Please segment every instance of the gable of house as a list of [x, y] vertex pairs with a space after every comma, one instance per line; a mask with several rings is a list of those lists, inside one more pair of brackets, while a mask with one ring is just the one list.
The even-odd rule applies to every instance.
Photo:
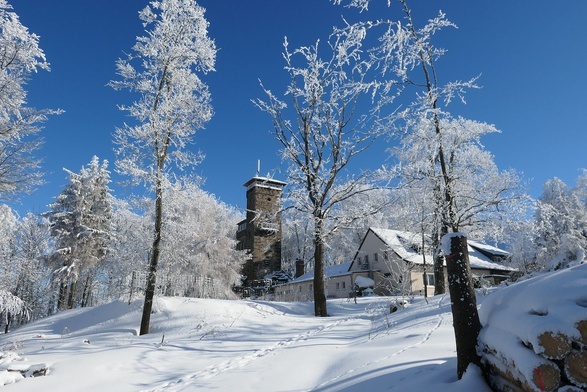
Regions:
[[[353, 259], [350, 270], [355, 271], [367, 270], [380, 273], [386, 276], [405, 274], [408, 269], [414, 272], [412, 275], [415, 280], [423, 280], [424, 265], [433, 266], [433, 252], [430, 245], [431, 241], [426, 237], [422, 241], [422, 234], [396, 230], [376, 228], [371, 227], [367, 232]], [[517, 270], [502, 261], [506, 259], [508, 252], [500, 249], [477, 241], [469, 240], [468, 245], [470, 266], [473, 275], [480, 276], [496, 274], [505, 275]]]

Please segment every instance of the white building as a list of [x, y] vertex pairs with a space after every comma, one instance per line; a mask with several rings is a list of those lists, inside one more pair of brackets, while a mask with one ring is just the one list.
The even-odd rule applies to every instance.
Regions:
[[[366, 282], [371, 282], [375, 293], [382, 295], [396, 294], [423, 295], [426, 282], [428, 296], [434, 294], [433, 256], [427, 239], [422, 240], [422, 234], [376, 228], [369, 228], [351, 262], [325, 268], [325, 284], [327, 298], [347, 298], [353, 291], [358, 282], [359, 293], [366, 288]], [[469, 260], [472, 274], [477, 283], [496, 284], [505, 279], [515, 270], [504, 262], [509, 253], [497, 248], [468, 239]], [[275, 294], [277, 300], [294, 301], [313, 300], [313, 270], [286, 284], [276, 287]], [[366, 277], [371, 279], [358, 278]]]

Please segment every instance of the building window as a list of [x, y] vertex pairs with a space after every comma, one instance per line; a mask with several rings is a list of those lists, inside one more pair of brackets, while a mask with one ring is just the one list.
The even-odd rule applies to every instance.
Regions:
[[[366, 254], [363, 260], [363, 261], [360, 266], [362, 270], [369, 270], [369, 258]], [[359, 259], [360, 261], [360, 256]]]
[[378, 257], [378, 253], [375, 253], [373, 254], [374, 258], [373, 258], [375, 263], [377, 263], [379, 261]]
[[435, 286], [435, 281], [434, 274], [432, 273], [427, 273], [426, 275], [425, 273], [426, 282], [428, 286]]
[[340, 283], [338, 282], [336, 282], [336, 290], [339, 291], [340, 289]]
[[346, 287], [346, 282], [343, 281], [342, 284], [342, 289], [345, 289]]

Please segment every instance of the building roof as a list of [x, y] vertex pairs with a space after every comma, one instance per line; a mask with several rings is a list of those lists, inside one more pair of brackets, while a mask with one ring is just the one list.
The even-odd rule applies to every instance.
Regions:
[[288, 184], [287, 183], [277, 180], [271, 178], [255, 176], [242, 185], [249, 189], [253, 185], [265, 187], [270, 188], [281, 189]]
[[[422, 244], [422, 235], [419, 233], [413, 233], [404, 231], [376, 228], [371, 227], [365, 237], [367, 236], [370, 230], [375, 235], [400, 257], [406, 261], [416, 264], [423, 264], [423, 257], [420, 251]], [[468, 240], [469, 261], [472, 269], [484, 269], [504, 271], [514, 271], [516, 269], [503, 263], [492, 260], [491, 256], [502, 258], [508, 255], [509, 253], [501, 249], [472, 240]], [[432, 263], [433, 257], [432, 251], [429, 246], [430, 242], [429, 238], [425, 237], [425, 253], [426, 261]]]
[[[340, 276], [349, 275], [353, 273], [348, 271], [352, 262], [347, 262], [341, 264], [330, 266], [325, 267], [324, 274], [325, 278], [330, 278]], [[298, 283], [313, 280], [314, 276], [314, 272], [315, 271], [311, 270], [300, 276], [289, 283]]]

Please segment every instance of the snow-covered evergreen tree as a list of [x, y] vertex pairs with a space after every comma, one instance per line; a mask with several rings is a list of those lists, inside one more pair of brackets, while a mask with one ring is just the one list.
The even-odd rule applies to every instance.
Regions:
[[[112, 199], [108, 185], [110, 181], [107, 160], [100, 164], [98, 157], [93, 157], [88, 167], [83, 167], [79, 173], [66, 170], [69, 177], [69, 182], [61, 193], [51, 205], [51, 211], [46, 213], [51, 225], [51, 232], [56, 244], [56, 250], [52, 258], [53, 263], [56, 268], [55, 273], [56, 279], [60, 282], [59, 295], [59, 309], [70, 308], [78, 304], [83, 306], [87, 305], [91, 294], [92, 285], [95, 280], [96, 267], [104, 260], [108, 250], [108, 243], [111, 233], [112, 210], [111, 205]], [[81, 278], [81, 288], [77, 285]]]
[[169, 174], [173, 168], [183, 170], [194, 166], [202, 158], [187, 149], [194, 135], [212, 116], [210, 94], [205, 83], [198, 77], [198, 73], [206, 73], [214, 70], [216, 51], [215, 43], [208, 36], [208, 23], [204, 16], [205, 10], [193, 0], [164, 0], [152, 2], [139, 13], [146, 29], [146, 36], [138, 37], [131, 54], [117, 63], [118, 73], [123, 80], [110, 82], [113, 88], [127, 90], [138, 95], [138, 99], [131, 105], [122, 107], [136, 120], [136, 124], [117, 129], [115, 135], [118, 156], [116, 164], [121, 173], [129, 175], [135, 184], [146, 183], [155, 194], [155, 216], [150, 265], [140, 334], [149, 333], [150, 316], [156, 283], [156, 274], [158, 267], [163, 229], [164, 189], [170, 181]]
[[11, 11], [12, 7], [6, 0], [0, 0], [0, 160], [0, 199], [7, 199], [20, 192], [29, 192], [37, 185], [41, 183], [41, 174], [39, 168], [40, 160], [32, 156], [33, 152], [38, 149], [41, 143], [39, 139], [34, 138], [40, 129], [40, 124], [46, 120], [48, 115], [60, 113], [58, 110], [39, 110], [26, 106], [27, 91], [23, 88], [29, 80], [31, 75], [41, 69], [49, 71], [49, 65], [46, 60], [44, 52], [39, 48], [39, 37], [28, 31], [27, 27], [21, 24], [18, 15]]

